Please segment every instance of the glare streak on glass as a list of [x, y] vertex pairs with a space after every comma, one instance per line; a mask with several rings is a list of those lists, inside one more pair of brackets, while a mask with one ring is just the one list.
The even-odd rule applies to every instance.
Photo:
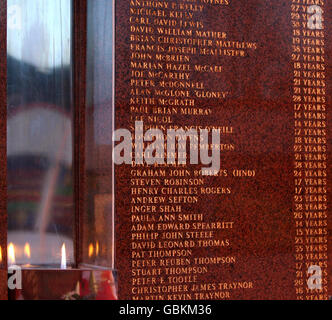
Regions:
[[67, 250], [67, 260], [69, 264], [73, 262], [74, 213], [72, 167], [73, 158], [72, 75], [71, 61], [72, 57], [72, 0], [8, 0], [7, 50], [8, 80], [7, 150], [8, 176], [8, 243], [14, 243], [17, 264], [44, 265], [61, 265], [61, 247], [65, 242]]
[[97, 265], [103, 267], [114, 268], [114, 240], [113, 191], [112, 145], [113, 99], [113, 11], [114, 0], [88, 0], [87, 29], [87, 75], [86, 138], [85, 142], [86, 146], [85, 158], [86, 162], [86, 182], [85, 209], [82, 216], [83, 222], [82, 227], [83, 255], [82, 260], [83, 264]]

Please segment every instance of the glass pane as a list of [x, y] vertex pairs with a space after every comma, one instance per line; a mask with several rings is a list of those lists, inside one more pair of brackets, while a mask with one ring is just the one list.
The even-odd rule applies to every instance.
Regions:
[[[48, 265], [60, 265], [61, 248], [64, 242], [66, 247], [68, 263], [73, 263], [73, 255], [74, 215], [72, 166], [73, 156], [72, 68], [71, 64], [72, 52], [72, 0], [8, 0], [8, 112], [7, 122], [8, 202], [8, 243], [13, 243], [15, 248], [15, 259], [17, 264]], [[13, 258], [9, 257], [9, 263], [13, 263]]]
[[113, 267], [114, 262], [113, 237], [113, 212], [112, 207], [113, 201], [112, 194], [113, 190], [112, 183], [113, 174], [112, 163], [112, 102], [113, 82], [112, 78], [113, 72], [113, 25], [112, 21], [113, 9], [113, 0], [88, 0], [87, 79], [87, 105], [86, 128], [86, 186], [85, 209], [83, 219], [83, 263], [106, 267]]

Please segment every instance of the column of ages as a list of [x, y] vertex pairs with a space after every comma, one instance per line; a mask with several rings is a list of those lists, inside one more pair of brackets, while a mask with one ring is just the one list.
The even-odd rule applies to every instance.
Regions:
[[293, 91], [295, 136], [294, 147], [294, 178], [295, 183], [294, 208], [294, 216], [296, 229], [295, 242], [296, 276], [295, 285], [297, 298], [302, 300], [327, 299], [327, 207], [327, 156], [326, 107], [325, 40], [323, 20], [324, 6], [324, 1], [318, 1], [302, 0], [293, 0], [291, 7], [293, 31], [293, 45], [292, 60], [294, 67]]

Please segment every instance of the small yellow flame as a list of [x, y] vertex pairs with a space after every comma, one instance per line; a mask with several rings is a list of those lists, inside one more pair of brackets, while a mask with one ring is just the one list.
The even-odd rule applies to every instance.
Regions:
[[15, 253], [15, 248], [13, 243], [10, 243], [8, 247], [8, 264], [10, 265], [14, 265], [16, 264]]
[[31, 257], [31, 249], [29, 243], [26, 243], [24, 247], [24, 254], [26, 257], [30, 259]]
[[2, 263], [2, 258], [3, 260], [2, 255], [2, 248], [0, 245], [0, 263]]
[[90, 259], [93, 255], [94, 251], [94, 247], [92, 243], [89, 245], [88, 252], [89, 257]]
[[97, 240], [96, 245], [96, 256], [99, 256], [99, 243]]
[[63, 243], [61, 250], [61, 269], [67, 269], [67, 263], [66, 250], [65, 243]]

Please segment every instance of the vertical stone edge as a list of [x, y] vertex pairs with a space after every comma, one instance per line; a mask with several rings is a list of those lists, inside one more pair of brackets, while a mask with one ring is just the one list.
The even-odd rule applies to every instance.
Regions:
[[7, 52], [7, 32], [6, 28], [7, 24], [7, 0], [0, 0], [0, 243], [2, 264], [0, 260], [0, 300], [8, 300], [7, 281], [7, 264], [6, 259], [7, 249], [7, 197], [6, 168], [6, 135], [7, 103], [6, 93], [7, 91], [7, 65], [6, 60]]
[[83, 252], [82, 248], [83, 212], [85, 209], [85, 146], [86, 110], [86, 72], [87, 32], [87, 0], [73, 0], [73, 80], [74, 126], [74, 160], [73, 164], [74, 168], [74, 191], [75, 213], [75, 219], [76, 241], [75, 246], [76, 250], [75, 255], [76, 264], [82, 263]]

